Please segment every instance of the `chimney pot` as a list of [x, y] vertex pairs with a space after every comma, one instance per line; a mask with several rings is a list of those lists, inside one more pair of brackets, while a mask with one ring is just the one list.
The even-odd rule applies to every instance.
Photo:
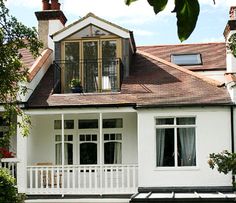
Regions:
[[42, 9], [45, 10], [50, 10], [51, 6], [49, 2], [49, 0], [42, 0], [43, 5], [42, 3], [43, 7]]
[[232, 6], [230, 9], [230, 13], [229, 11], [230, 16], [230, 20], [236, 20], [236, 6]]
[[58, 3], [58, 0], [51, 0], [51, 9], [54, 10], [60, 10], [60, 3]]

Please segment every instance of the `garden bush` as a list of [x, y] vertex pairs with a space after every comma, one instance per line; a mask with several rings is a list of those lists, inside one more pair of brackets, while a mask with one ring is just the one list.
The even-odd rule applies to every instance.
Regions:
[[19, 194], [16, 186], [16, 182], [14, 178], [12, 177], [7, 169], [1, 168], [0, 169], [0, 203], [23, 203], [24, 201], [24, 196], [23, 194]]

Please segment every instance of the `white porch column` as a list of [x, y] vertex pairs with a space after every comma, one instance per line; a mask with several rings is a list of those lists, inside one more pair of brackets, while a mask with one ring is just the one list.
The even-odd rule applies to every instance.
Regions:
[[99, 150], [100, 148], [99, 153], [99, 157], [100, 173], [100, 193], [102, 196], [103, 192], [102, 190], [103, 186], [103, 168], [102, 163], [103, 165], [103, 133], [102, 128], [103, 130], [102, 121], [102, 113], [99, 113]]
[[[27, 137], [23, 137], [22, 133], [22, 127], [21, 129], [18, 125], [17, 128], [17, 158], [19, 161], [17, 164], [17, 180], [18, 192], [21, 193], [26, 193], [27, 187]], [[17, 117], [17, 122], [21, 122], [22, 121], [22, 117], [18, 116]]]
[[100, 150], [99, 155], [99, 165], [102, 165], [103, 163], [103, 133], [102, 118], [102, 113], [99, 113], [99, 150], [100, 148], [99, 152]]
[[62, 158], [61, 156], [62, 160], [62, 197], [64, 197], [64, 179], [65, 181], [64, 177], [65, 173], [64, 172], [65, 159], [64, 158], [65, 151], [64, 136], [65, 138], [64, 133], [64, 114], [61, 114], [61, 130], [62, 130], [61, 134], [62, 138], [61, 136], [62, 150]]

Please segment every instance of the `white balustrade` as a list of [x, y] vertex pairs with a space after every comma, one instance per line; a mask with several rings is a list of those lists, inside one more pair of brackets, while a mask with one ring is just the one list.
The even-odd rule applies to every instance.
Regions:
[[56, 166], [47, 165], [43, 166], [27, 166], [27, 176], [28, 181], [27, 186], [27, 193], [30, 194], [129, 194], [137, 192], [138, 182], [138, 169], [137, 165], [76, 165]]
[[11, 175], [15, 178], [16, 178], [16, 170], [18, 159], [14, 158], [2, 158], [0, 161], [0, 168], [4, 168], [8, 169]]

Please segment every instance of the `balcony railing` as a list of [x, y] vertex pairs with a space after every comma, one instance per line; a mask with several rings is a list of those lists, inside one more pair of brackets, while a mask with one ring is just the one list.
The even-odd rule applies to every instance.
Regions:
[[72, 79], [81, 79], [82, 91], [83, 93], [104, 92], [110, 91], [112, 92], [116, 92], [120, 91], [120, 87], [122, 82], [123, 76], [123, 66], [120, 59], [114, 58], [116, 59], [92, 59], [76, 61], [54, 61], [54, 93], [71, 93], [71, 88], [70, 84]]
[[0, 161], [0, 168], [4, 168], [8, 169], [10, 174], [15, 178], [16, 178], [17, 166], [18, 160], [15, 158], [2, 158]]
[[56, 166], [52, 166], [47, 165], [43, 166], [27, 166], [27, 175], [28, 179], [27, 188], [27, 194], [131, 194], [137, 192], [138, 182], [138, 169], [137, 165], [76, 165]]

